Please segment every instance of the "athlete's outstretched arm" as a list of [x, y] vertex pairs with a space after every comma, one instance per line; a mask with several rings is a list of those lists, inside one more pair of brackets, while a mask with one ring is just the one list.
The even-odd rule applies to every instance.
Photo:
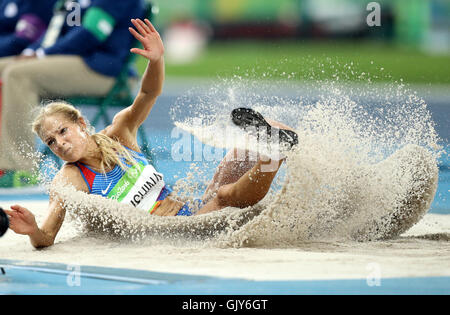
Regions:
[[[10, 229], [16, 233], [29, 236], [31, 244], [36, 248], [47, 247], [53, 245], [56, 237], [64, 221], [66, 211], [59, 197], [53, 193], [49, 193], [49, 199], [48, 214], [41, 226], [42, 227], [38, 227], [34, 214], [27, 209], [19, 205], [11, 206], [11, 210], [5, 210], [10, 219]], [[76, 166], [67, 164], [58, 172], [52, 182], [52, 187], [55, 185], [68, 184], [72, 185], [76, 190], [88, 192], [89, 190]]]
[[164, 60], [164, 47], [159, 34], [149, 20], [145, 18], [145, 22], [139, 19], [133, 20], [132, 22], [136, 29], [130, 27], [129, 30], [134, 37], [142, 44], [143, 49], [137, 48], [131, 48], [131, 52], [142, 56], [148, 60], [147, 68], [142, 79], [141, 87], [138, 94], [133, 103], [126, 111], [127, 120], [125, 120], [128, 128], [134, 134], [141, 124], [145, 121], [151, 110], [157, 98], [162, 92], [165, 77]]

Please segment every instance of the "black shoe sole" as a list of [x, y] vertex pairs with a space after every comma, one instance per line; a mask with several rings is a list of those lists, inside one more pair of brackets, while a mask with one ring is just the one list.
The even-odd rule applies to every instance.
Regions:
[[234, 124], [241, 128], [241, 129], [246, 130], [250, 127], [256, 128], [258, 140], [259, 138], [259, 133], [265, 131], [270, 138], [274, 133], [278, 132], [280, 144], [283, 143], [288, 145], [289, 149], [298, 144], [298, 135], [294, 131], [285, 129], [281, 129], [271, 126], [264, 118], [261, 114], [250, 108], [237, 108], [231, 111], [231, 118]]

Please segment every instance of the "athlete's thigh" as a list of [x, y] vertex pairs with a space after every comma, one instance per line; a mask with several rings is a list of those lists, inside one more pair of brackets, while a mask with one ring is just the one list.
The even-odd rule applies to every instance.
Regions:
[[216, 169], [215, 173], [202, 198], [204, 201], [208, 200], [214, 196], [217, 192], [220, 187], [230, 184], [234, 183], [238, 180], [249, 170], [255, 165], [256, 161], [256, 157], [254, 158], [253, 153], [248, 151], [249, 150], [231, 149], [226, 155]]
[[222, 185], [218, 190], [217, 188], [217, 193], [208, 201], [197, 211], [196, 215], [203, 214], [222, 209], [228, 206], [232, 205], [231, 198], [232, 198], [232, 194], [233, 184], [225, 184], [227, 185]]

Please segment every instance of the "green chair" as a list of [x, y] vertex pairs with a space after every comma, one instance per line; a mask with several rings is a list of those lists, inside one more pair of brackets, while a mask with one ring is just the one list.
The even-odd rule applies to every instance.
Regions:
[[[136, 55], [131, 53], [110, 91], [103, 97], [72, 96], [65, 99], [66, 101], [75, 106], [92, 106], [98, 109], [94, 117], [91, 121], [92, 126], [96, 126], [102, 118], [105, 126], [111, 124], [111, 120], [107, 112], [109, 108], [116, 107], [126, 107], [132, 104], [134, 100], [134, 96], [129, 85], [129, 71], [132, 65], [135, 63]], [[140, 146], [150, 163], [154, 163], [154, 159], [149, 147], [149, 143], [143, 127], [142, 125], [138, 131], [138, 140], [140, 137]], [[147, 6], [146, 13], [147, 18], [152, 21], [154, 14], [154, 8], [151, 2], [146, 1]], [[46, 146], [43, 153], [46, 156], [51, 156], [60, 167], [62, 162], [52, 153], [50, 149]], [[140, 46], [140, 42], [136, 42], [135, 46]]]

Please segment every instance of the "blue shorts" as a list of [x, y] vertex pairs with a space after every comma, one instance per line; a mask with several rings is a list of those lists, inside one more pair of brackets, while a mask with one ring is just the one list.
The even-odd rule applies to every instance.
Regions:
[[191, 203], [189, 202], [185, 203], [183, 206], [176, 215], [177, 216], [191, 216], [193, 215], [195, 210], [199, 210], [198, 209], [202, 203], [202, 200], [200, 199], [194, 199], [193, 204], [192, 206], [188, 205]]

